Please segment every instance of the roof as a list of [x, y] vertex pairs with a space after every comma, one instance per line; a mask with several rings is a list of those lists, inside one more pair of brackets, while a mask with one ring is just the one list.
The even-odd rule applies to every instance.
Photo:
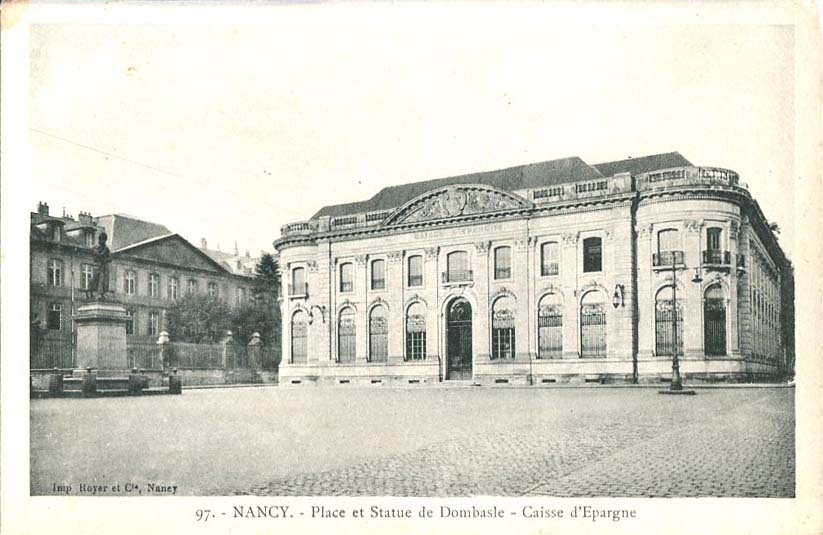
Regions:
[[669, 152], [660, 154], [647, 156], [597, 164], [594, 167], [598, 169], [604, 176], [612, 176], [622, 173], [628, 173], [635, 175], [652, 171], [677, 167], [692, 166], [693, 164], [685, 158], [678, 152]]
[[162, 225], [142, 220], [123, 214], [112, 214], [95, 218], [96, 223], [104, 228], [108, 236], [108, 244], [112, 251], [116, 251], [129, 246], [152, 239], [170, 235], [172, 233], [169, 229]]
[[[254, 268], [259, 261], [260, 257], [253, 257], [241, 255], [200, 247], [199, 250], [207, 255], [229, 272], [240, 275], [253, 275], [255, 272]], [[238, 268], [237, 261], [241, 262]]]
[[102, 230], [93, 224], [88, 224], [75, 220], [70, 217], [60, 217], [31, 212], [30, 215], [30, 238], [35, 240], [52, 241], [52, 237], [48, 229], [41, 228], [41, 225], [54, 223], [62, 225], [64, 231], [60, 241], [67, 245], [85, 248], [87, 247], [85, 236], [81, 233], [74, 233], [75, 230], [88, 228], [97, 231]]
[[322, 207], [313, 217], [329, 216], [333, 217], [358, 213], [394, 209], [405, 204], [425, 192], [451, 185], [464, 184], [483, 184], [507, 191], [512, 191], [538, 187], [551, 186], [564, 183], [596, 179], [605, 177], [598, 169], [589, 165], [577, 156], [561, 159], [511, 167], [505, 169], [475, 173], [387, 187], [383, 189], [370, 199], [366, 201]]

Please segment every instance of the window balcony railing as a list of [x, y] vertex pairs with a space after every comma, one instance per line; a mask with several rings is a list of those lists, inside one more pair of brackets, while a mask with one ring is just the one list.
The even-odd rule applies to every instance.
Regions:
[[308, 296], [308, 283], [303, 283], [301, 284], [290, 284], [288, 287], [289, 297], [304, 297]]
[[354, 289], [353, 282], [341, 282], [340, 285], [340, 292], [352, 292]]
[[559, 274], [559, 266], [556, 262], [554, 263], [547, 263], [541, 265], [541, 276], [553, 276]]
[[661, 251], [652, 255], [653, 267], [665, 267], [673, 265], [684, 265], [684, 255], [683, 251]]
[[373, 290], [384, 290], [386, 287], [385, 279], [372, 279], [371, 288]]
[[469, 282], [473, 281], [473, 271], [469, 270], [450, 270], [442, 273], [442, 283]]
[[496, 268], [494, 274], [495, 280], [507, 279], [511, 279], [511, 268]]
[[731, 266], [731, 254], [729, 251], [719, 250], [711, 250], [703, 250], [703, 263], [707, 265], [712, 265]]
[[411, 287], [415, 287], [422, 286], [423, 284], [423, 276], [421, 275], [409, 275], [408, 280], [408, 286]]

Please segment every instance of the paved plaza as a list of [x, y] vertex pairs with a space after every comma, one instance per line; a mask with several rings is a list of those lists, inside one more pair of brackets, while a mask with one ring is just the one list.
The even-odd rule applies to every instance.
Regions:
[[255, 388], [187, 390], [182, 395], [135, 398], [33, 400], [31, 404], [31, 494], [82, 494], [80, 485], [113, 485], [137, 484], [141, 496], [174, 493], [178, 495], [376, 495], [399, 496], [541, 495], [564, 497], [636, 496], [793, 497], [795, 489], [794, 426], [794, 388], [704, 388], [695, 396], [660, 396], [654, 388], [539, 388], [451, 387], [375, 388]]

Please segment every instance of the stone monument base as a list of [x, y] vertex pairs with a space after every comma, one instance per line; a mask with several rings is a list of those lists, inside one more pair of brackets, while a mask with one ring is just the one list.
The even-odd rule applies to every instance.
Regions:
[[121, 304], [108, 302], [92, 302], [80, 306], [74, 319], [77, 327], [77, 373], [84, 375], [88, 369], [97, 370], [119, 370], [124, 371], [128, 369], [126, 342], [126, 310]]

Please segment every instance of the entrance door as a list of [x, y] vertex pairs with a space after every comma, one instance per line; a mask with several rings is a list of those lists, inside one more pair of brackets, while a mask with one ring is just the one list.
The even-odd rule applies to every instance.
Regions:
[[726, 320], [725, 297], [721, 288], [716, 285], [706, 291], [704, 302], [704, 347], [706, 355], [715, 356], [719, 356], [726, 355]]
[[447, 314], [447, 362], [446, 379], [455, 380], [464, 380], [472, 378], [472, 311], [470, 303], [461, 297], [451, 302]]

